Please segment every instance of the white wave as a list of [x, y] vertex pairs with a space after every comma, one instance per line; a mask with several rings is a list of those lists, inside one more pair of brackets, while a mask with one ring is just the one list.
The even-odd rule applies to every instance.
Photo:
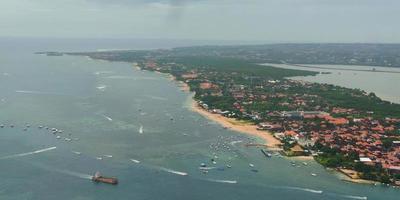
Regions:
[[225, 180], [211, 179], [205, 179], [205, 180], [218, 183], [225, 183], [232, 184], [236, 184], [239, 182], [235, 180]]
[[175, 174], [183, 176], [187, 176], [188, 174], [189, 173], [183, 172], [182, 172], [166, 168], [162, 167], [158, 167], [158, 169], [166, 172]]
[[297, 190], [302, 191], [314, 193], [318, 194], [322, 194], [323, 192], [322, 190], [318, 190], [306, 188], [297, 187], [283, 186], [281, 187], [279, 187], [277, 188], [284, 189]]
[[56, 149], [56, 147], [49, 147], [51, 148], [47, 148], [34, 151], [25, 153], [23, 153], [12, 155], [1, 157], [0, 159], [6, 159], [20, 157], [31, 155], [42, 153], [48, 151], [50, 151]]
[[140, 163], [140, 161], [135, 159], [131, 159], [129, 160], [135, 163]]

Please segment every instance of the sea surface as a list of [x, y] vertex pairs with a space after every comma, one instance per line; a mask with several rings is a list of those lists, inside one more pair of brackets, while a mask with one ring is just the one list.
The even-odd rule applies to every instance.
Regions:
[[[138, 200], [217, 199], [244, 199], [316, 200], [323, 199], [374, 199], [397, 200], [400, 195], [400, 190], [389, 187], [357, 184], [341, 181], [338, 175], [325, 169], [313, 161], [308, 161], [306, 166], [299, 160], [294, 168], [289, 159], [275, 156], [267, 158], [256, 148], [247, 148], [242, 145], [248, 141], [257, 142], [256, 138], [224, 129], [219, 125], [191, 111], [188, 106], [192, 94], [182, 91], [165, 75], [137, 70], [127, 63], [114, 63], [88, 59], [84, 57], [60, 56], [51, 57], [33, 54], [34, 51], [51, 50], [82, 51], [101, 49], [126, 49], [128, 43], [133, 49], [148, 48], [156, 48], [177, 45], [166, 42], [162, 44], [155, 42], [148, 44], [129, 42], [113, 43], [109, 41], [93, 42], [89, 45], [84, 42], [34, 40], [0, 39], [0, 123], [6, 126], [0, 129], [0, 199], [9, 200], [85, 200], [134, 199]], [[89, 177], [99, 170], [103, 175], [119, 177], [119, 186], [92, 183]], [[62, 133], [54, 134], [40, 126], [62, 129]], [[200, 163], [205, 163], [209, 169], [207, 174], [199, 170]], [[311, 176], [312, 172], [318, 176]]]
[[[297, 66], [285, 64], [264, 64], [267, 65], [283, 68], [305, 70], [320, 72], [323, 72], [315, 76], [306, 76], [292, 77], [289, 79], [301, 80], [320, 83], [326, 83], [344, 87], [361, 89], [368, 92], [374, 92], [379, 97], [385, 100], [396, 103], [400, 103], [400, 68], [389, 67], [369, 66], [340, 65], [305, 65]], [[300, 67], [305, 66], [307, 67]]]

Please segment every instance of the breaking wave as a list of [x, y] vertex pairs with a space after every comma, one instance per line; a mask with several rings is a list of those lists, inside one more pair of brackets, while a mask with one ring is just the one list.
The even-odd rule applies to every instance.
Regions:
[[19, 157], [23, 157], [25, 156], [37, 154], [49, 151], [56, 149], [56, 147], [49, 147], [51, 148], [47, 148], [34, 151], [25, 153], [23, 153], [12, 155], [1, 157], [0, 159], [6, 159]]

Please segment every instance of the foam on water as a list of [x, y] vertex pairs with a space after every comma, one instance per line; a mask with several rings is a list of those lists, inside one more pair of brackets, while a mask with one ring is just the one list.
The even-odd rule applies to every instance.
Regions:
[[182, 172], [166, 168], [162, 167], [157, 167], [159, 170], [174, 174], [180, 175], [183, 176], [187, 176], [188, 174], [189, 173], [183, 172]]
[[62, 95], [64, 94], [52, 93], [39, 91], [25, 90], [17, 90], [14, 92], [22, 94], [33, 94], [48, 95]]
[[49, 147], [51, 148], [47, 148], [34, 151], [30, 152], [17, 154], [1, 157], [0, 159], [6, 159], [20, 157], [31, 155], [37, 154], [49, 151], [56, 149], [56, 147]]
[[319, 194], [322, 194], [323, 192], [322, 190], [318, 190], [307, 188], [296, 187], [286, 186], [283, 186], [279, 187], [276, 188], [280, 189], [284, 189], [295, 190], [307, 192]]
[[350, 199], [362, 200], [366, 200], [369, 198], [365, 196], [347, 195], [343, 195], [334, 193], [326, 193], [329, 195], [339, 197]]
[[225, 180], [211, 179], [204, 179], [207, 181], [219, 183], [233, 184], [237, 184], [238, 182], [239, 181], [233, 180]]

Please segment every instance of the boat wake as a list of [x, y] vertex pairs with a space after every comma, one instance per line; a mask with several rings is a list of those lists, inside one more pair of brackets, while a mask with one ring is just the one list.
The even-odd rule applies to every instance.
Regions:
[[145, 95], [143, 96], [154, 100], [166, 101], [169, 99], [162, 97], [150, 95]]
[[32, 94], [47, 95], [64, 95], [62, 94], [54, 93], [44, 92], [38, 91], [22, 90], [17, 90], [14, 92], [22, 94]]
[[23, 157], [25, 156], [37, 154], [49, 151], [56, 149], [56, 147], [49, 147], [51, 148], [47, 148], [43, 149], [30, 152], [17, 154], [13, 155], [5, 156], [0, 158], [0, 160], [3, 159], [8, 159], [12, 158]]
[[88, 174], [85, 174], [77, 172], [67, 171], [69, 170], [63, 170], [56, 169], [52, 170], [66, 175], [68, 175], [73, 176], [78, 178], [87, 179], [91, 180], [93, 176]]
[[365, 200], [369, 199], [367, 198], [369, 197], [364, 196], [360, 196], [346, 195], [341, 195], [341, 197], [352, 199]]
[[367, 200], [368, 198], [369, 197], [363, 196], [348, 195], [344, 195], [333, 193], [327, 193], [328, 195], [340, 197], [350, 199], [363, 200]]
[[211, 179], [204, 179], [207, 181], [218, 183], [234, 184], [236, 184], [238, 183], [238, 181], [234, 180], [225, 180]]
[[236, 140], [238, 141], [234, 141], [230, 142], [231, 145], [235, 145], [235, 144], [243, 142], [242, 140]]
[[94, 73], [96, 75], [109, 74], [115, 73], [112, 71], [98, 71]]
[[187, 176], [188, 174], [189, 173], [183, 172], [182, 172], [166, 168], [162, 167], [158, 167], [159, 170], [174, 174], [180, 175], [183, 176]]
[[316, 190], [307, 188], [295, 187], [285, 186], [281, 186], [283, 187], [278, 187], [278, 189], [284, 189], [295, 190], [307, 192], [319, 194], [321, 194], [324, 192], [321, 190]]

